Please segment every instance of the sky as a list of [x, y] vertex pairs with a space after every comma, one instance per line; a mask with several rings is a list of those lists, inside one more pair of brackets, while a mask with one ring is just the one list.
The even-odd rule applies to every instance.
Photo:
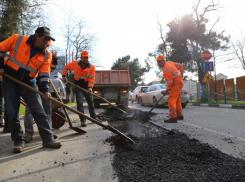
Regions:
[[[104, 67], [97, 67], [96, 70], [107, 69], [111, 69], [112, 64], [119, 58], [130, 54], [131, 59], [138, 58], [142, 67], [146, 66], [143, 60], [147, 59], [149, 52], [154, 52], [156, 48], [161, 42], [157, 21], [161, 23], [164, 33], [169, 31], [167, 23], [184, 14], [191, 11], [192, 4], [193, 0], [88, 0], [70, 0], [68, 1], [52, 0], [52, 5], [50, 5], [51, 16], [50, 21], [51, 30], [56, 39], [53, 43], [53, 47], [65, 47], [64, 37], [62, 37], [64, 30], [62, 25], [66, 23], [65, 19], [72, 11], [72, 16], [81, 18], [89, 25], [91, 33], [96, 33], [96, 41], [91, 61], [98, 63]], [[211, 26], [218, 14], [224, 18], [215, 26], [215, 30], [220, 31], [225, 30], [225, 35], [231, 35], [232, 39], [238, 38], [239, 33], [245, 29], [245, 21], [242, 20], [245, 16], [244, 5], [244, 0], [220, 0], [219, 4], [223, 7], [221, 12], [209, 15], [210, 22], [209, 26]], [[229, 68], [234, 64], [239, 65], [239, 61], [234, 61], [226, 63], [221, 63], [216, 65], [216, 74], [222, 73], [230, 78], [245, 76], [245, 71], [240, 68]], [[153, 61], [153, 69], [142, 77], [145, 83], [149, 83], [157, 78], [155, 71], [157, 68]], [[186, 73], [192, 79], [198, 79], [193, 75]], [[204, 3], [211, 2], [211, 0], [202, 0]]]

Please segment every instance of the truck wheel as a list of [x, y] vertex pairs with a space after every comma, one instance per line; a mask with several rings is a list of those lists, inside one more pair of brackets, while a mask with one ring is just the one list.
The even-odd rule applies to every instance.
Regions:
[[127, 108], [128, 106], [128, 99], [122, 99], [120, 102], [120, 104], [124, 104]]
[[100, 108], [100, 99], [95, 99], [94, 102], [95, 108]]

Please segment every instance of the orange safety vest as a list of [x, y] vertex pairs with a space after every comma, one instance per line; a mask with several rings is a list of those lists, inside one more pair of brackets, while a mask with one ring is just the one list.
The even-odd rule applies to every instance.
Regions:
[[85, 82], [88, 82], [88, 87], [89, 87], [93, 88], [95, 80], [95, 66], [89, 63], [89, 68], [81, 69], [83, 68], [79, 65], [80, 61], [76, 60], [73, 61], [67, 65], [65, 65], [63, 71], [62, 70], [62, 75], [67, 75], [67, 71], [69, 70], [73, 70], [74, 72], [74, 79], [78, 81], [80, 80], [78, 79], [84, 79]]
[[169, 61], [167, 61], [175, 65], [176, 67], [181, 73], [183, 76], [184, 69], [183, 65], [180, 63]]
[[50, 71], [51, 57], [51, 53], [46, 49], [44, 49], [44, 54], [40, 53], [39, 53], [30, 59], [30, 51], [31, 47], [25, 42], [28, 40], [29, 36], [24, 36], [16, 34], [15, 34], [6, 40], [0, 43], [0, 52], [6, 52], [10, 51], [9, 56], [9, 60], [5, 63], [12, 68], [17, 71], [20, 68], [26, 69], [30, 72], [29, 76], [34, 78], [35, 77], [40, 76], [44, 76], [44, 77], [40, 79], [40, 82], [44, 81], [48, 81]]
[[163, 67], [163, 74], [167, 82], [167, 89], [165, 90], [170, 91], [172, 87], [174, 84], [182, 81], [181, 73], [180, 72], [176, 67], [175, 65], [170, 62], [165, 62], [164, 66]]

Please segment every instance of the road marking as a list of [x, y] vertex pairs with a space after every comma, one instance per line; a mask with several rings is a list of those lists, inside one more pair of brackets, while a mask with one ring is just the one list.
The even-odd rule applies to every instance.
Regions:
[[244, 142], [245, 140], [244, 138], [238, 137], [232, 135], [226, 134], [222, 132], [215, 131], [207, 128], [201, 127], [197, 125], [192, 124], [180, 121], [177, 122], [188, 125], [202, 129], [212, 132], [216, 133], [229, 137], [233, 138], [237, 138], [239, 140]]

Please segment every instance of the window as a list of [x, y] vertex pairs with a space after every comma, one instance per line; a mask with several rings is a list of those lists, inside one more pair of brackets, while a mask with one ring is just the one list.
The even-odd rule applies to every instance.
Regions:
[[161, 89], [166, 89], [167, 88], [166, 85], [162, 84], [160, 86]]

